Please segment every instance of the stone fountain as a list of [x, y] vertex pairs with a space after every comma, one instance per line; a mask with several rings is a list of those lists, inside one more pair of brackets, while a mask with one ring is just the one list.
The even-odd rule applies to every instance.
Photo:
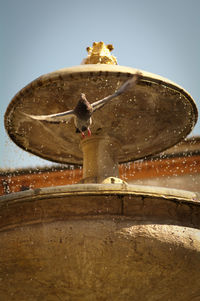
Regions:
[[137, 85], [93, 114], [92, 136], [81, 140], [80, 134], [76, 134], [73, 123], [63, 124], [51, 124], [30, 119], [25, 114], [41, 115], [57, 113], [71, 109], [76, 105], [80, 93], [85, 93], [89, 101], [93, 102], [112, 93], [138, 70], [117, 65], [116, 58], [109, 53], [114, 48], [101, 42], [87, 48], [88, 56], [80, 66], [62, 69], [40, 77], [23, 88], [12, 100], [5, 115], [5, 126], [10, 137], [16, 144], [25, 150], [43, 158], [56, 162], [83, 166], [83, 178], [80, 184], [39, 189], [20, 192], [1, 197], [0, 236], [1, 241], [0, 256], [0, 300], [102, 300], [181, 300], [200, 300], [200, 202], [197, 194], [193, 192], [155, 187], [129, 185], [118, 178], [118, 164], [135, 160], [156, 154], [178, 143], [190, 133], [197, 120], [197, 109], [192, 97], [182, 88], [167, 79], [141, 70], [141, 77]]

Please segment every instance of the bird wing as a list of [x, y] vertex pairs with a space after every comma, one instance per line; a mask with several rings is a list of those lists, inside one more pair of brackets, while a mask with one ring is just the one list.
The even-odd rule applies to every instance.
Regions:
[[102, 99], [91, 104], [94, 112], [95, 111], [98, 109], [99, 109], [107, 103], [112, 99], [120, 95], [135, 85], [138, 80], [140, 74], [139, 72], [135, 74], [134, 74], [131, 79], [127, 80], [116, 92], [111, 95], [108, 96]]
[[73, 110], [68, 110], [70, 111], [67, 111], [59, 113], [47, 115], [31, 115], [24, 113], [27, 116], [33, 119], [41, 121], [46, 121], [52, 123], [60, 123], [69, 122], [72, 117], [75, 117], [74, 112]]

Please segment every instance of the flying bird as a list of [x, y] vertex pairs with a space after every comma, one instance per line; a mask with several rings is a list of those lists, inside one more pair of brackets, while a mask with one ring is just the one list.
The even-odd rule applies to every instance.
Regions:
[[85, 135], [84, 132], [88, 129], [88, 135], [91, 136], [91, 132], [90, 127], [92, 123], [92, 119], [91, 117], [93, 113], [97, 110], [101, 108], [110, 101], [123, 93], [132, 87], [136, 84], [141, 74], [138, 72], [133, 75], [131, 79], [127, 80], [116, 92], [102, 99], [97, 101], [90, 104], [86, 98], [85, 94], [81, 93], [80, 99], [74, 109], [59, 113], [48, 115], [31, 115], [24, 113], [27, 116], [35, 120], [44, 121], [52, 123], [68, 123], [72, 117], [74, 119], [74, 123], [76, 128], [76, 132], [81, 134], [84, 139]]

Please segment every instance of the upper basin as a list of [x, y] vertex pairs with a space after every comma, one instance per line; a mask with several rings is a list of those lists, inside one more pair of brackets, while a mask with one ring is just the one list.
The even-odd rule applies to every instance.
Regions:
[[[94, 102], [112, 93], [133, 74], [138, 71], [132, 68], [114, 65], [81, 65], [74, 67], [62, 69], [39, 77], [17, 93], [8, 107], [5, 116], [5, 126], [10, 137], [16, 144], [25, 150], [43, 158], [56, 162], [81, 165], [83, 161], [83, 156], [80, 146], [80, 134], [76, 134], [73, 121], [66, 124], [52, 124], [34, 120], [25, 116], [23, 113], [38, 115], [51, 114], [73, 109], [79, 99], [81, 93], [85, 93], [89, 102]], [[119, 144], [119, 150], [118, 159], [119, 163], [131, 161], [158, 153], [176, 144], [188, 135], [193, 128], [197, 120], [197, 109], [193, 99], [184, 89], [167, 79], [141, 70], [141, 78], [135, 87], [131, 89], [93, 114], [92, 134], [111, 138]]]

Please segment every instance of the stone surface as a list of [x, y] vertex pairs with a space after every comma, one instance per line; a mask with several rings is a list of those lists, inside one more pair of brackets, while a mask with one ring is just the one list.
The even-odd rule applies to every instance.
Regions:
[[106, 178], [113, 177], [119, 177], [118, 162], [119, 143], [110, 137], [95, 136], [83, 139], [81, 142], [81, 148], [83, 152], [83, 176], [82, 183], [99, 183], [103, 182]]
[[0, 198], [0, 239], [1, 243], [0, 254], [0, 300], [18, 300], [22, 301], [49, 300], [84, 301], [105, 300], [146, 300], [150, 301], [167, 300], [177, 301], [200, 300], [200, 203], [198, 194], [185, 191], [128, 185], [124, 184], [92, 184], [64, 186], [27, 191], [6, 196]]

